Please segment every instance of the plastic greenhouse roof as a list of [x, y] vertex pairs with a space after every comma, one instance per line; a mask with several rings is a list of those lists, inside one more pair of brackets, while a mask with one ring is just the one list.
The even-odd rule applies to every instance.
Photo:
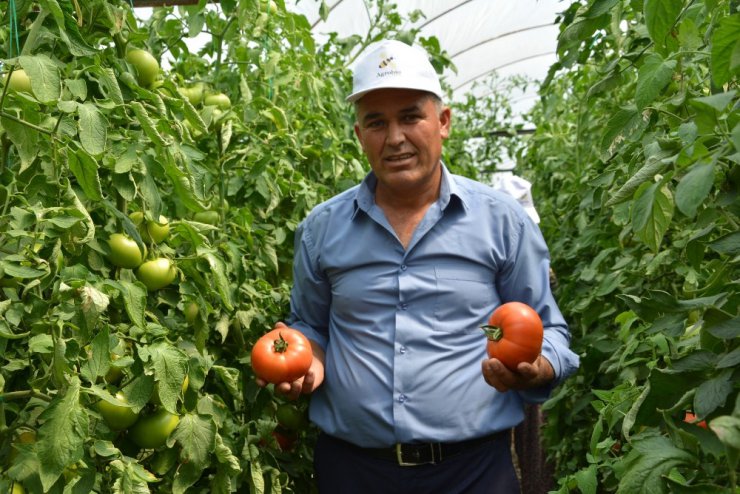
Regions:
[[[414, 10], [421, 10], [425, 16], [412, 26], [420, 28], [422, 37], [436, 36], [458, 71], [446, 70], [443, 76], [453, 90], [453, 100], [463, 100], [468, 93], [480, 98], [491, 92], [490, 88], [482, 83], [494, 72], [499, 80], [514, 76], [522, 76], [533, 81], [541, 81], [546, 75], [549, 68], [556, 60], [556, 48], [559, 29], [556, 20], [558, 14], [566, 9], [569, 3], [558, 0], [400, 0], [396, 4], [399, 12], [404, 16]], [[319, 42], [330, 32], [336, 32], [341, 37], [368, 32], [373, 13], [365, 0], [326, 0], [330, 12], [325, 22], [319, 18], [319, 0], [299, 0], [286, 2], [290, 11], [302, 13], [307, 17]], [[537, 97], [537, 84], [531, 84], [525, 93], [509, 95], [516, 114], [526, 111]]]

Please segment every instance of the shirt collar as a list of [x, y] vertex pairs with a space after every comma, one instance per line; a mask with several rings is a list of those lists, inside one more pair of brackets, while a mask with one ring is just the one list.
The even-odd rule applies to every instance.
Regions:
[[[449, 205], [457, 202], [452, 199], [457, 198], [461, 207], [467, 209], [466, 197], [465, 190], [461, 188], [455, 179], [454, 175], [450, 173], [444, 163], [441, 163], [442, 173], [442, 178], [440, 188], [440, 195], [437, 201], [443, 212]], [[366, 213], [373, 207], [374, 203], [375, 188], [377, 184], [377, 178], [372, 170], [370, 171], [363, 180], [356, 191], [352, 216], [352, 220], [356, 217], [357, 213], [361, 210]]]

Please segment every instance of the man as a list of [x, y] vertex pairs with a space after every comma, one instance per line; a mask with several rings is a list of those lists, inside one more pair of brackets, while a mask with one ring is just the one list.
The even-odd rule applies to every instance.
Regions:
[[[353, 91], [347, 99], [356, 105], [355, 132], [372, 169], [362, 183], [316, 207], [299, 227], [296, 235], [294, 277], [289, 325], [303, 332], [313, 344], [314, 361], [305, 378], [275, 386], [292, 399], [311, 392], [310, 418], [322, 430], [315, 449], [315, 466], [321, 494], [401, 493], [519, 493], [509, 447], [509, 431], [522, 420], [524, 402], [544, 402], [553, 387], [578, 368], [578, 357], [569, 350], [569, 332], [548, 286], [549, 253], [538, 229], [515, 199], [469, 179], [450, 174], [441, 161], [442, 144], [450, 132], [451, 110], [443, 104], [439, 80], [424, 51], [393, 40], [370, 46], [354, 70]], [[521, 363], [514, 372], [486, 354], [486, 339], [480, 328], [497, 306], [513, 299], [531, 305], [540, 315], [546, 328], [542, 353], [533, 364]]]

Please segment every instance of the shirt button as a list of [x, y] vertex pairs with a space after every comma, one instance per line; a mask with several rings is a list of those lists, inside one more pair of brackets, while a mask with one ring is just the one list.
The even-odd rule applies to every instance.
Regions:
[[404, 403], [406, 400], [406, 396], [402, 394], [398, 397], [398, 402], [400, 403]]
[[400, 306], [400, 307], [402, 310], [406, 310], [408, 306], [406, 303], [402, 303]]
[[400, 354], [405, 354], [407, 352], [407, 348], [405, 346], [401, 346], [399, 350]]
[[405, 271], [407, 268], [408, 267], [404, 264], [400, 266], [400, 269], [403, 271]]

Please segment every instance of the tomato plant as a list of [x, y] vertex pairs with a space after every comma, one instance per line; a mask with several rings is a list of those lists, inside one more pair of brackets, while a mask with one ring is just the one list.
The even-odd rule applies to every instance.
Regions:
[[251, 365], [256, 375], [267, 382], [272, 383], [292, 382], [306, 374], [313, 360], [312, 350], [309, 341], [300, 331], [285, 326], [272, 330], [260, 337], [254, 345], [251, 352]]
[[[360, 148], [352, 138], [352, 124], [343, 95], [350, 79], [345, 64], [352, 47], [332, 40], [325, 49], [314, 40], [304, 16], [288, 12], [281, 0], [267, 17], [268, 2], [253, 0], [155, 8], [148, 20], [139, 19], [128, 0], [62, 1], [56, 2], [11, 2], [0, 30], [0, 52], [10, 54], [12, 18], [17, 20], [20, 55], [2, 59], [3, 67], [22, 68], [33, 83], [33, 92], [0, 91], [0, 402], [0, 452], [12, 451], [15, 430], [36, 429], [39, 439], [31, 445], [16, 444], [0, 475], [0, 490], [10, 490], [13, 482], [21, 482], [29, 492], [113, 492], [121, 485], [137, 492], [243, 492], [264, 485], [264, 492], [312, 493], [312, 428], [305, 428], [290, 454], [262, 450], [257, 444], [276, 428], [271, 390], [256, 386], [247, 348], [288, 311], [293, 237], [298, 224], [316, 204], [355, 183], [365, 174]], [[120, 389], [143, 420], [154, 406], [149, 402], [155, 392], [165, 411], [180, 416], [180, 425], [157, 450], [140, 452], [131, 432], [113, 431], [103, 418], [98, 404], [115, 402], [107, 387]], [[169, 233], [159, 243], [146, 223], [168, 216]], [[225, 94], [231, 105], [227, 110], [202, 104], [205, 92]], [[390, 14], [361, 45], [386, 28], [398, 33], [402, 20]], [[210, 40], [196, 51], [187, 41], [197, 31]], [[142, 68], [130, 53], [138, 48], [152, 55], [141, 54]], [[187, 374], [190, 383], [184, 395], [181, 388]]]
[[520, 362], [533, 363], [540, 354], [543, 340], [543, 325], [540, 317], [535, 310], [526, 304], [519, 302], [507, 302], [496, 308], [489, 318], [487, 325], [482, 326], [488, 339], [487, 350], [489, 357], [499, 359], [508, 369], [515, 370]]

